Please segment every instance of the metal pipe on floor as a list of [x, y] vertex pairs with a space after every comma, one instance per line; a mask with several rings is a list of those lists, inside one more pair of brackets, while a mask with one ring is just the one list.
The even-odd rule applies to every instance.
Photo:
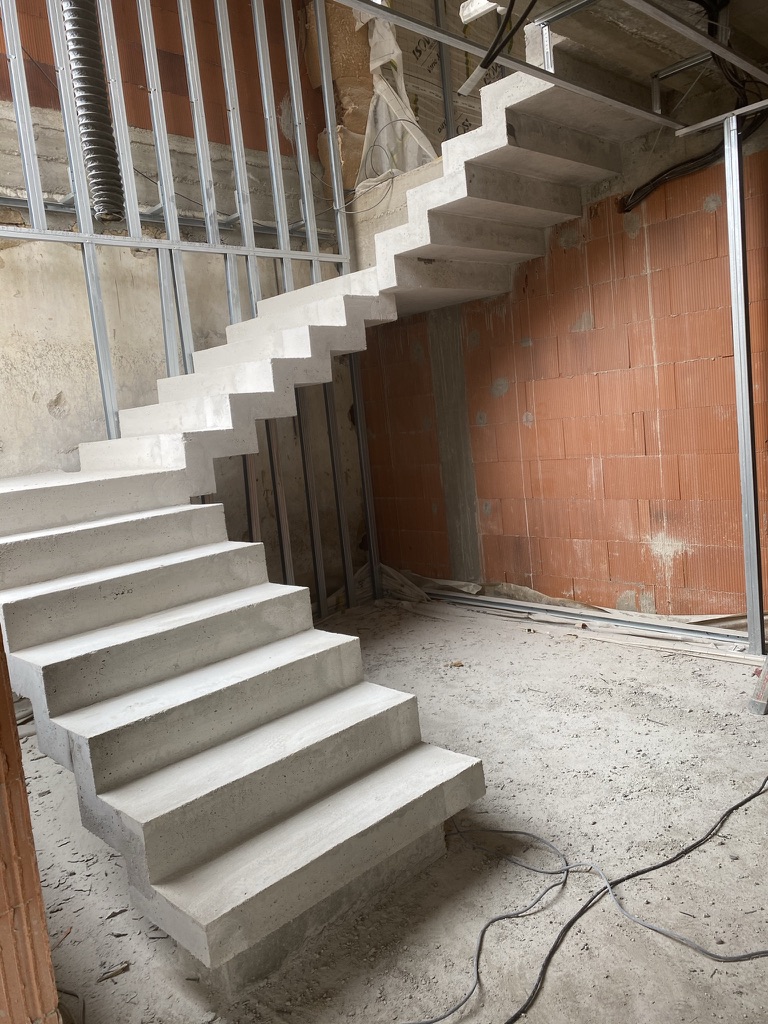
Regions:
[[754, 435], [754, 404], [753, 391], [743, 184], [743, 158], [738, 115], [732, 115], [724, 123], [724, 143], [732, 321], [741, 494], [749, 654], [765, 654], [765, 636], [758, 494], [756, 475], [756, 457]]

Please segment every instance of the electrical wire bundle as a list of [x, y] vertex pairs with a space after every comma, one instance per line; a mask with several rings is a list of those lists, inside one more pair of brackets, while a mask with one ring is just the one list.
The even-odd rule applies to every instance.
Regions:
[[473, 73], [458, 90], [460, 95], [469, 95], [484, 77], [485, 73], [501, 53], [505, 49], [511, 44], [516, 34], [523, 25], [533, 9], [537, 0], [530, 0], [510, 30], [509, 26], [513, 15], [516, 0], [509, 0], [507, 8], [501, 20], [497, 31], [486, 53]]
[[479, 933], [473, 965], [473, 984], [461, 1000], [444, 1013], [426, 1020], [415, 1021], [409, 1024], [439, 1024], [454, 1015], [465, 1006], [480, 985], [480, 963], [484, 939], [489, 929], [498, 922], [523, 917], [536, 907], [550, 890], [564, 888], [570, 872], [581, 871], [597, 874], [603, 883], [562, 926], [543, 961], [532, 989], [525, 1001], [507, 1018], [504, 1024], [515, 1024], [530, 1011], [540, 994], [551, 963], [570, 932], [580, 919], [608, 895], [622, 915], [635, 924], [664, 936], [715, 962], [732, 963], [768, 958], [768, 948], [737, 954], [720, 954], [707, 949], [692, 939], [638, 917], [624, 908], [616, 894], [615, 889], [624, 883], [677, 863], [704, 845], [719, 833], [726, 821], [737, 811], [761, 796], [768, 795], [768, 776], [757, 789], [727, 809], [703, 835], [666, 859], [646, 867], [637, 869], [610, 881], [597, 865], [590, 862], [569, 863], [564, 854], [551, 842], [528, 832], [487, 828], [460, 830], [454, 821], [455, 832], [448, 835], [458, 835], [467, 843], [467, 836], [479, 834], [492, 834], [522, 837], [546, 847], [558, 858], [561, 866], [551, 869], [536, 867], [517, 858], [494, 851], [474, 842], [469, 844], [503, 859], [515, 865], [542, 875], [558, 876], [557, 880], [542, 890], [533, 901], [524, 908], [495, 916], [485, 923]]
[[[663, 184], [712, 165], [722, 158], [725, 145], [721, 140], [715, 147], [701, 155], [680, 162], [660, 173], [618, 200], [619, 212], [626, 213], [635, 208]], [[726, 60], [717, 55], [713, 55], [713, 62], [722, 75], [735, 92], [737, 107], [745, 106], [750, 103], [749, 89], [754, 88], [757, 98], [762, 98], [758, 83], [740, 72]], [[708, 35], [717, 36], [719, 14], [729, 5], [730, 0], [692, 0], [705, 10], [708, 21]], [[740, 136], [743, 143], [768, 120], [768, 111], [762, 111], [745, 118], [740, 130]]]

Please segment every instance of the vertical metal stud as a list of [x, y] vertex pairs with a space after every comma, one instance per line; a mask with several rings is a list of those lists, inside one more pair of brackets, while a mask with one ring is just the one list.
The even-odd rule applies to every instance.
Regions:
[[357, 599], [352, 555], [346, 506], [346, 498], [344, 488], [344, 470], [338, 431], [338, 423], [335, 400], [334, 385], [332, 381], [324, 384], [323, 389], [336, 509], [338, 525], [347, 607], [354, 607], [357, 603]]
[[111, 0], [97, 0], [107, 76], [107, 80], [123, 187], [126, 221], [130, 237], [140, 239], [142, 234], [128, 123], [122, 83], [122, 79]]
[[[69, 62], [61, 9], [56, 0], [47, 0], [47, 8], [57, 75], [63, 125], [79, 232], [94, 238], [94, 227], [87, 182], [82, 142], [75, 103], [71, 69]], [[120, 432], [116, 391], [103, 298], [96, 244], [90, 240], [82, 243], [82, 251], [86, 286], [96, 354], [96, 360], [108, 439], [117, 438]]]
[[756, 465], [748, 287], [746, 261], [745, 216], [743, 190], [743, 165], [738, 116], [732, 114], [724, 123], [725, 164], [732, 320], [741, 493], [749, 654], [765, 654], [765, 638], [758, 496], [756, 477]]
[[179, 356], [179, 342], [178, 319], [170, 251], [166, 248], [158, 248], [157, 253], [159, 290], [160, 298], [166, 370], [168, 377], [181, 375], [181, 366]]
[[337, 131], [332, 71], [325, 5], [325, 0], [314, 0], [314, 9], [317, 32], [322, 91], [329, 151], [329, 158], [335, 215], [338, 253], [341, 257], [341, 273], [348, 273], [350, 266], [350, 250], [340, 152]]
[[47, 224], [29, 97], [20, 32], [15, 0], [0, 0], [6, 55], [8, 61], [11, 90], [21, 158], [31, 222], [34, 230], [45, 231]]
[[368, 541], [373, 594], [376, 599], [383, 597], [380, 560], [375, 515], [373, 489], [371, 476], [363, 393], [358, 354], [352, 354], [349, 358], [356, 427], [364, 504], [364, 511]]
[[311, 444], [308, 428], [308, 413], [305, 388], [299, 387], [296, 391], [297, 421], [309, 523], [318, 610], [318, 614], [321, 619], [326, 617], [328, 613], [327, 593], [316, 483]]
[[192, 116], [202, 200], [207, 240], [213, 244], [219, 244], [220, 237], [216, 199], [203, 97], [191, 0], [178, 0], [179, 17]]
[[[255, 240], [248, 174], [239, 104], [227, 0], [214, 0], [228, 120], [235, 186], [236, 199], [241, 231], [242, 244], [251, 249], [255, 248]], [[256, 316], [256, 304], [262, 297], [256, 256], [248, 255], [246, 259], [246, 268], [253, 315]]]
[[240, 295], [238, 262], [236, 254], [229, 253], [225, 257], [225, 272], [228, 307], [230, 324], [235, 324], [243, 321]]
[[[289, 76], [289, 87], [293, 115], [294, 143], [297, 159], [307, 247], [309, 253], [319, 253], [319, 248], [312, 176], [303, 99], [299, 55], [295, 27], [295, 12], [293, 0], [281, 0], [284, 35]], [[311, 263], [312, 281], [317, 282], [322, 281], [320, 260], [313, 259]]]
[[[167, 236], [173, 243], [180, 240], [178, 213], [175, 188], [157, 53], [151, 4], [150, 0], [137, 0], [140, 31], [150, 105], [150, 109], [158, 172], [158, 182]], [[192, 372], [194, 348], [183, 259], [180, 251], [172, 248], [171, 257], [177, 311], [179, 318], [183, 365], [185, 372]]]
[[[252, 7], [262, 101], [265, 119], [268, 155], [275, 212], [277, 224], [278, 245], [281, 250], [290, 251], [291, 243], [278, 128], [264, 4], [264, 0], [252, 0]], [[290, 258], [281, 259], [284, 291], [290, 291], [294, 287], [292, 266]]]
[[286, 498], [282, 475], [279, 440], [276, 421], [268, 419], [265, 424], [268, 452], [273, 485], [276, 518], [283, 575], [284, 584], [294, 584], [295, 581]]
[[[450, 52], [447, 46], [441, 42], [438, 46], [446, 132], [446, 139], [454, 138], [456, 134], [456, 125], [453, 101], [453, 89], [451, 75], [451, 67]], [[444, 28], [444, 0], [434, 0], [434, 7], [436, 24], [438, 28]]]
[[251, 542], [261, 542], [262, 536], [259, 512], [260, 503], [257, 485], [258, 476], [256, 460], [253, 454], [242, 455], [243, 463], [244, 484], [246, 495], [246, 509], [249, 538]]

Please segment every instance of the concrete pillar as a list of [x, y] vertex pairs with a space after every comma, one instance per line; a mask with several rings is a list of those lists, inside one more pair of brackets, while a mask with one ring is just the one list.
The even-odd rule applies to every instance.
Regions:
[[17, 731], [5, 653], [0, 642], [0, 1020], [5, 1024], [26, 1024], [58, 1020], [58, 1000], [51, 961], [50, 950]]

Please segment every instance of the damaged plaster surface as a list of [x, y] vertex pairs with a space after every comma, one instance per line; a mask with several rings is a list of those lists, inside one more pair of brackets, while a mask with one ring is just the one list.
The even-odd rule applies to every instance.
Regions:
[[[669, 856], [711, 826], [725, 808], [758, 787], [766, 770], [762, 745], [767, 721], [744, 712], [752, 684], [749, 667], [587, 640], [565, 627], [534, 625], [439, 605], [409, 606], [387, 602], [333, 618], [330, 628], [361, 635], [368, 679], [418, 694], [425, 739], [484, 757], [489, 794], [459, 819], [461, 828], [500, 827], [533, 831], [555, 842], [571, 860], [589, 859], [614, 876]], [[294, 958], [235, 1004], [208, 995], [193, 964], [130, 906], [121, 859], [80, 826], [72, 777], [38, 752], [33, 738], [26, 738], [24, 752], [58, 984], [85, 996], [89, 1024], [333, 1024], [350, 1019], [372, 1024], [404, 1024], [437, 1015], [456, 1002], [468, 987], [477, 932], [488, 917], [528, 904], [546, 883], [454, 837], [448, 840], [448, 855], [418, 877], [322, 933]], [[765, 1021], [765, 962], [719, 965], [626, 922], [605, 901], [576, 927], [556, 959], [542, 996], [526, 1019], [531, 1024], [704, 1024]], [[768, 823], [768, 797], [737, 813], [713, 841], [679, 865], [626, 885], [623, 898], [628, 909], [726, 954], [767, 946], [768, 885], [762, 868]], [[574, 875], [563, 895], [550, 894], [537, 914], [492, 928], [485, 943], [481, 991], [455, 1020], [500, 1024], [521, 1004], [559, 927], [597, 886], [592, 876]], [[549, 868], [548, 857], [517, 842], [505, 851]]]

